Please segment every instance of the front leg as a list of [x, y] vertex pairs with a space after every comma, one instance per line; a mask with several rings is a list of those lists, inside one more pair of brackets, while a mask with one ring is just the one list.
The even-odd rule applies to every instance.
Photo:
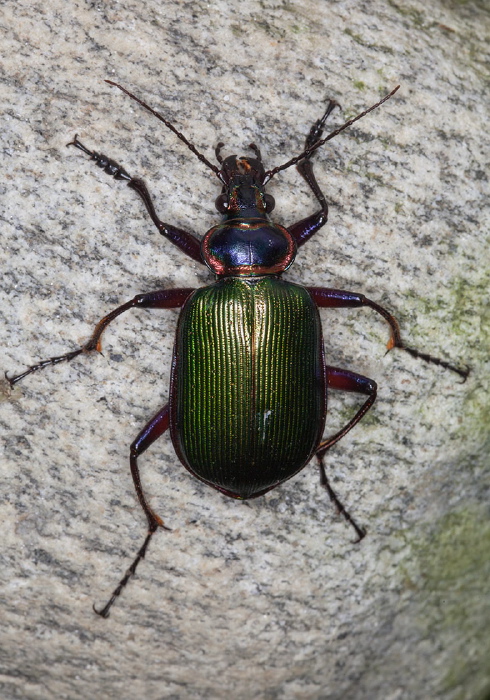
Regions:
[[470, 371], [468, 367], [462, 368], [454, 365], [444, 360], [405, 345], [401, 338], [400, 328], [398, 323], [394, 316], [381, 306], [361, 294], [340, 290], [318, 287], [308, 287], [307, 289], [312, 298], [319, 307], [340, 308], [353, 308], [362, 306], [371, 308], [379, 314], [390, 324], [391, 336], [387, 345], [388, 351], [395, 347], [402, 349], [414, 357], [421, 359], [427, 362], [441, 366], [454, 372], [461, 376], [465, 381], [468, 376]]
[[[292, 225], [288, 229], [299, 247], [312, 237], [320, 228], [324, 226], [328, 218], [328, 204], [325, 197], [318, 184], [314, 174], [311, 159], [311, 154], [298, 163], [297, 169], [304, 178], [308, 185], [319, 202], [321, 207], [319, 211]], [[322, 118], [316, 121], [312, 127], [305, 142], [305, 151], [312, 147], [320, 140], [323, 133], [326, 120], [336, 106], [339, 106], [337, 102], [330, 100], [326, 110]]]
[[22, 373], [9, 378], [5, 372], [5, 377], [9, 383], [11, 388], [25, 377], [48, 366], [57, 364], [64, 361], [69, 361], [81, 354], [91, 352], [95, 350], [101, 352], [101, 337], [104, 330], [114, 319], [127, 310], [135, 307], [150, 308], [180, 308], [194, 290], [189, 288], [179, 288], [181, 289], [164, 290], [138, 295], [131, 300], [118, 307], [99, 321], [90, 339], [82, 347], [63, 355], [49, 358], [31, 366]]
[[85, 153], [101, 168], [108, 174], [119, 180], [125, 180], [128, 186], [136, 192], [143, 201], [152, 220], [158, 229], [160, 233], [190, 257], [199, 263], [203, 264], [200, 248], [200, 240], [195, 236], [188, 232], [161, 221], [157, 215], [151, 197], [145, 184], [142, 180], [131, 177], [122, 166], [115, 161], [102, 154], [87, 149], [79, 140], [76, 134], [74, 140], [66, 145], [69, 146], [74, 146]]

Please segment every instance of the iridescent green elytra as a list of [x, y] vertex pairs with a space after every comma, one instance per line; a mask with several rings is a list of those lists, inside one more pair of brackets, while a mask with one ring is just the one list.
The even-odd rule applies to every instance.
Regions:
[[306, 289], [273, 276], [261, 277], [227, 277], [210, 286], [196, 290], [182, 310], [175, 348], [176, 365], [172, 390], [173, 440], [183, 462], [193, 474], [235, 497], [246, 498], [262, 493], [292, 476], [305, 466], [320, 441], [324, 425], [325, 405], [324, 372], [320, 320], [317, 308]]

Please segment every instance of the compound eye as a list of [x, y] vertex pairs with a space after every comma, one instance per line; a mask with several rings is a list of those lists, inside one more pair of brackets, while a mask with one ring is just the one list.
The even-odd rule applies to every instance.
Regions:
[[275, 207], [275, 198], [268, 194], [265, 194], [264, 198], [265, 202], [265, 205], [266, 213], [270, 213]]
[[223, 214], [227, 212], [228, 210], [228, 198], [226, 194], [221, 194], [216, 198], [215, 202], [215, 206], [218, 212]]

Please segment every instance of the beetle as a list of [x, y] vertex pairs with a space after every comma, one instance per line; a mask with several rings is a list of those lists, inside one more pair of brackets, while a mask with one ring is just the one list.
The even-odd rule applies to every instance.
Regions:
[[[319, 464], [321, 482], [337, 509], [354, 528], [359, 542], [366, 534], [342, 504], [328, 482], [323, 455], [359, 422], [376, 400], [377, 384], [368, 377], [326, 364], [318, 307], [368, 307], [384, 317], [392, 331], [388, 348], [398, 347], [421, 359], [454, 371], [465, 379], [469, 371], [403, 344], [399, 327], [394, 315], [360, 293], [319, 287], [305, 287], [283, 280], [281, 274], [291, 266], [298, 249], [325, 225], [329, 207], [313, 173], [311, 156], [317, 149], [394, 96], [398, 86], [378, 102], [324, 137], [325, 122], [338, 103], [329, 99], [324, 115], [313, 124], [301, 153], [285, 163], [266, 171], [257, 145], [249, 144], [254, 156], [222, 156], [223, 142], [214, 149], [218, 166], [210, 162], [172, 123], [122, 86], [107, 80], [163, 122], [219, 179], [222, 189], [214, 205], [223, 218], [202, 238], [159, 220], [147, 187], [141, 179], [131, 177], [117, 162], [86, 147], [76, 136], [69, 144], [85, 153], [108, 174], [124, 182], [139, 195], [159, 232], [195, 261], [205, 264], [215, 275], [217, 281], [201, 289], [179, 288], [140, 294], [101, 318], [88, 342], [76, 350], [39, 362], [13, 378], [5, 375], [11, 387], [31, 373], [90, 352], [101, 350], [101, 337], [108, 324], [130, 308], [181, 308], [173, 354], [169, 401], [140, 432], [130, 447], [130, 468], [137, 496], [148, 522], [148, 532], [134, 560], [105, 606], [94, 611], [105, 618], [145, 555], [152, 536], [158, 528], [168, 529], [146, 500], [141, 483], [137, 459], [168, 430], [180, 462], [195, 477], [229, 497], [244, 500], [259, 497], [299, 473], [314, 456]], [[320, 205], [319, 210], [287, 228], [271, 220], [275, 199], [264, 189], [273, 176], [295, 164]], [[327, 406], [327, 392], [332, 389], [354, 392], [366, 397], [362, 406], [342, 429], [327, 439], [323, 438]]]

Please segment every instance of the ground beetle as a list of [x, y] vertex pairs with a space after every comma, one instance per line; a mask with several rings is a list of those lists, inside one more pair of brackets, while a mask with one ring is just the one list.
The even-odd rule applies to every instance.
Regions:
[[[175, 452], [192, 475], [231, 498], [244, 499], [259, 497], [300, 472], [314, 455], [319, 463], [321, 482], [340, 513], [353, 525], [359, 541], [366, 534], [345, 509], [328, 483], [323, 460], [325, 453], [360, 421], [376, 400], [376, 382], [351, 371], [326, 365], [318, 307], [369, 307], [381, 315], [390, 325], [391, 338], [387, 348], [400, 347], [414, 356], [457, 372], [465, 379], [469, 371], [403, 345], [397, 320], [378, 304], [357, 293], [318, 287], [304, 287], [282, 280], [281, 275], [292, 263], [298, 249], [327, 222], [328, 205], [312, 171], [311, 156], [318, 148], [389, 99], [399, 86], [384, 98], [322, 139], [325, 122], [338, 103], [330, 99], [324, 114], [311, 128], [302, 153], [279, 166], [265, 172], [258, 146], [249, 144], [254, 157], [221, 156], [222, 142], [214, 149], [219, 167], [208, 161], [169, 121], [117, 83], [106, 81], [120, 89], [162, 121], [220, 180], [223, 190], [214, 203], [223, 220], [207, 232], [202, 241], [192, 234], [159, 220], [144, 181], [131, 177], [119, 164], [103, 155], [89, 150], [75, 137], [71, 144], [88, 155], [100, 168], [138, 192], [159, 232], [195, 261], [206, 264], [216, 276], [216, 282], [205, 288], [161, 290], [139, 295], [108, 314], [98, 324], [89, 341], [77, 350], [39, 362], [19, 375], [7, 378], [11, 386], [37, 370], [101, 348], [101, 333], [118, 316], [130, 308], [182, 308], [174, 347], [169, 403], [159, 410], [138, 435], [130, 449], [130, 467], [137, 495], [148, 521], [148, 533], [135, 559], [105, 606], [96, 612], [104, 618], [145, 555], [151, 537], [164, 521], [151, 509], [142, 490], [137, 458], [169, 428]], [[270, 221], [275, 199], [264, 191], [271, 177], [295, 164], [320, 204], [320, 210], [287, 228]], [[332, 389], [355, 392], [367, 397], [361, 408], [339, 432], [322, 440], [327, 406], [327, 392]]]

